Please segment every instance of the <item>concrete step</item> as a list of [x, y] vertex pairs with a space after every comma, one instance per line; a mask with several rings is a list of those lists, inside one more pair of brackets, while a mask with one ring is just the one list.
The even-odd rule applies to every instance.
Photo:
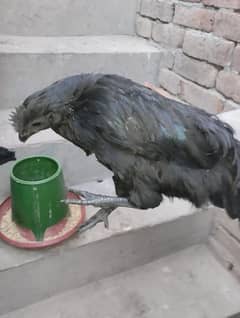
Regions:
[[[206, 242], [211, 228], [212, 211], [197, 213], [188, 203], [178, 200], [171, 202], [167, 199], [159, 208], [149, 211], [140, 211], [120, 208], [111, 215], [110, 222], [110, 230], [106, 230], [102, 224], [80, 235], [77, 234], [59, 246], [39, 251], [26, 251], [13, 248], [2, 242], [0, 244], [0, 300], [0, 315], [48, 298], [53, 296], [115, 274], [147, 263], [192, 245]], [[96, 186], [93, 181], [80, 187], [93, 191], [97, 190], [103, 192], [103, 189], [107, 190], [109, 184], [107, 180]], [[95, 212], [92, 208], [87, 208], [88, 217]]]
[[117, 0], [63, 0], [56, 0], [52, 1], [44, 0], [11, 0], [11, 6], [8, 0], [0, 0], [0, 29], [2, 34], [36, 36], [44, 35], [58, 36], [71, 35], [102, 35], [125, 34], [134, 34], [135, 17], [136, 13], [138, 0], [125, 1]]
[[11, 108], [18, 104], [29, 94], [63, 77], [84, 72], [94, 72], [113, 73], [120, 74], [140, 82], [148, 81], [153, 82], [157, 82], [158, 68], [161, 52], [157, 47], [140, 38], [129, 36], [117, 36], [49, 37], [0, 36], [0, 105], [1, 109]]
[[197, 245], [154, 261], [148, 264], [93, 283], [22, 309], [2, 316], [0, 318], [43, 318], [82, 318], [89, 317], [134, 318], [138, 317], [153, 318], [176, 318], [180, 317], [193, 318], [225, 318], [240, 311], [240, 285], [216, 260], [205, 245]]

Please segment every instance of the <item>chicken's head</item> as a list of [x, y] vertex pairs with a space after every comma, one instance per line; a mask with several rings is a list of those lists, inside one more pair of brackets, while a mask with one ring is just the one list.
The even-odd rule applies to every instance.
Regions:
[[30, 96], [26, 98], [24, 102], [20, 106], [16, 107], [15, 111], [10, 115], [10, 120], [15, 129], [19, 136], [20, 141], [24, 142], [30, 137], [40, 131], [52, 127], [53, 123], [56, 123], [59, 118], [60, 113], [53, 107], [57, 105], [49, 97], [49, 93], [46, 89], [41, 91], [37, 92]]

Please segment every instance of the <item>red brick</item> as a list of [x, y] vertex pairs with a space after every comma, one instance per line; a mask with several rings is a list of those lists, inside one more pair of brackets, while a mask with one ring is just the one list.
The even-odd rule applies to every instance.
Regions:
[[176, 48], [181, 47], [183, 43], [184, 35], [185, 31], [181, 28], [172, 24], [160, 23], [154, 23], [152, 32], [152, 36], [153, 40], [166, 46]]
[[136, 12], [139, 13], [140, 13], [141, 9], [141, 0], [139, 0], [138, 2], [137, 0], [137, 5]]
[[145, 38], [149, 38], [151, 37], [152, 27], [152, 21], [149, 19], [141, 16], [137, 16], [136, 21], [136, 31], [137, 35], [141, 36]]
[[161, 49], [160, 51], [159, 60], [160, 58], [159, 69], [164, 68], [172, 69], [173, 67], [175, 57], [174, 52], [171, 51], [173, 50], [165, 49]]
[[240, 47], [239, 45], [235, 48], [233, 56], [233, 61], [232, 66], [233, 70], [236, 70], [234, 71], [240, 72]]
[[205, 62], [196, 60], [189, 57], [180, 52], [176, 54], [174, 67], [174, 71], [180, 75], [197, 83], [203, 86], [208, 87], [214, 87], [216, 78], [218, 72], [216, 68], [213, 66]]
[[234, 43], [223, 39], [213, 35], [197, 31], [187, 31], [185, 35], [183, 46], [183, 51], [188, 55], [199, 59], [204, 60], [217, 65], [224, 66], [230, 65], [232, 58], [232, 54], [234, 47]]
[[230, 40], [240, 42], [240, 15], [236, 13], [233, 13], [225, 10], [221, 10], [216, 13], [215, 20], [214, 30], [215, 34], [216, 34]]
[[182, 86], [182, 89], [181, 96], [184, 100], [190, 104], [205, 110], [210, 113], [211, 113], [215, 114], [223, 111], [224, 107], [224, 101], [225, 101], [223, 97], [215, 91], [203, 88], [191, 82], [187, 81], [185, 81]]
[[240, 103], [240, 76], [236, 74], [229, 71], [221, 71], [218, 76], [217, 79], [216, 87], [218, 91], [220, 91], [224, 95], [229, 98], [233, 99], [235, 102]]
[[240, 9], [240, 0], [203, 0], [203, 2], [205, 5], [217, 7], [222, 8], [239, 9]]
[[174, 5], [173, 1], [158, 0], [156, 3], [156, 7], [157, 11], [156, 17], [161, 21], [165, 22], [169, 22], [172, 21], [173, 17], [174, 9]]
[[153, 18], [156, 18], [157, 13], [156, 8], [156, 0], [141, 0], [141, 6], [140, 11], [141, 15]]
[[197, 7], [188, 5], [183, 5], [177, 4], [175, 10], [174, 23], [192, 28], [198, 29], [209, 32], [212, 31], [214, 22], [215, 12], [212, 10]]
[[191, 105], [198, 107], [207, 111], [210, 113], [217, 113], [221, 112], [224, 108], [224, 104], [225, 100], [220, 94], [212, 90], [206, 89], [195, 84], [183, 78], [172, 71], [165, 69], [161, 69], [159, 77], [159, 82], [161, 86], [166, 90], [175, 95], [177, 95], [183, 100]]
[[181, 91], [181, 82], [182, 78], [172, 71], [171, 71], [167, 69], [161, 69], [159, 75], [159, 83], [161, 87], [162, 87], [169, 92], [175, 95], [179, 95]]

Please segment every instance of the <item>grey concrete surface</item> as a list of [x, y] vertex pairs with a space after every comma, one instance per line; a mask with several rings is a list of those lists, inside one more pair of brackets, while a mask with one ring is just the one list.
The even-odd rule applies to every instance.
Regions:
[[224, 318], [240, 311], [240, 285], [214, 258], [206, 246], [197, 245], [148, 264], [94, 283], [82, 287], [14, 312], [1, 316], [1, 318], [30, 318], [34, 317], [59, 318], [93, 318], [97, 317], [118, 318], [122, 317], [127, 318], [177, 318], [181, 317], [188, 318]]
[[160, 56], [158, 48], [143, 39], [129, 36], [103, 36], [81, 37], [30, 37], [0, 36], [0, 109], [12, 108], [18, 105], [30, 94], [50, 84], [55, 81], [64, 77], [86, 72], [116, 73], [130, 78], [142, 83], [148, 81], [156, 83]]
[[11, 6], [8, 0], [0, 0], [0, 29], [2, 34], [23, 35], [55, 35], [59, 36], [68, 35], [89, 35], [134, 34], [134, 24], [138, 0], [125, 1], [119, 0], [65, 0], [56, 0], [52, 1], [46, 0], [11, 0]]

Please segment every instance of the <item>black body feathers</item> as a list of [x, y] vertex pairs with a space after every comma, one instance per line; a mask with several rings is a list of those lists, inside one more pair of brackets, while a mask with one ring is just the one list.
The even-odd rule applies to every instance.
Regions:
[[49, 97], [49, 103], [64, 103], [64, 120], [57, 125], [51, 126], [55, 131], [81, 148], [88, 154], [94, 153], [99, 161], [113, 172], [116, 191], [119, 196], [127, 197], [134, 206], [144, 209], [157, 207], [162, 199], [162, 195], [187, 199], [198, 207], [210, 201], [215, 205], [226, 209], [231, 218], [240, 218], [240, 144], [234, 137], [231, 127], [204, 111], [166, 98], [145, 87], [130, 80], [116, 75], [85, 74], [61, 80], [45, 90]]

